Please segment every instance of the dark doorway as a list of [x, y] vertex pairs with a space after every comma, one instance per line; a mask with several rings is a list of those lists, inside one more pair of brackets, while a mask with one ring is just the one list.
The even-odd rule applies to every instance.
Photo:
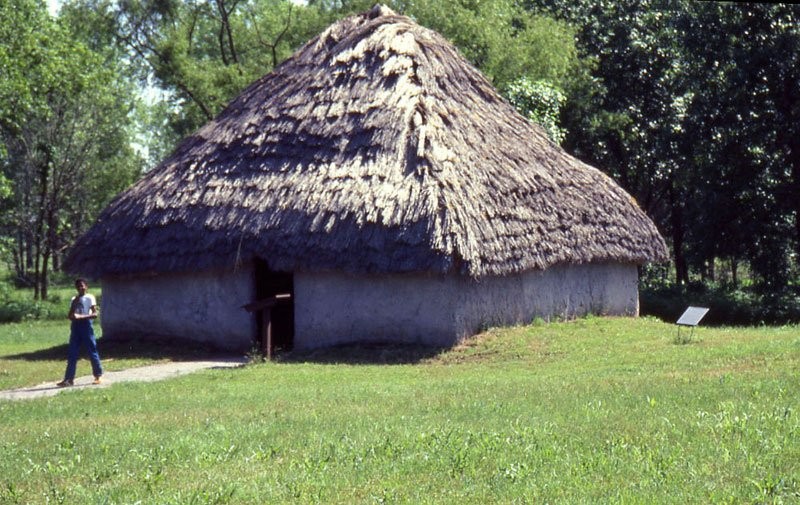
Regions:
[[[255, 278], [256, 300], [260, 300], [280, 294], [289, 294], [291, 298], [281, 301], [271, 309], [272, 329], [272, 339], [274, 351], [278, 352], [291, 350], [293, 346], [294, 334], [294, 286], [292, 273], [274, 271], [270, 269], [267, 262], [261, 259], [255, 259]], [[257, 330], [256, 343], [260, 340], [262, 334], [262, 319], [257, 316]]]

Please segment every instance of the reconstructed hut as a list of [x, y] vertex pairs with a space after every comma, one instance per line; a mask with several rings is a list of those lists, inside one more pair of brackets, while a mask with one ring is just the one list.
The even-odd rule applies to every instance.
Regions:
[[273, 313], [277, 346], [307, 348], [357, 341], [385, 341], [448, 345], [487, 326], [526, 323], [537, 317], [638, 313], [638, 264], [667, 257], [663, 238], [632, 198], [606, 175], [568, 155], [516, 111], [442, 36], [378, 5], [373, 10], [338, 21], [272, 71], [245, 89], [219, 116], [183, 141], [171, 156], [112, 201], [68, 255], [65, 269], [102, 280], [102, 322], [104, 337], [176, 337], [247, 350], [258, 333], [256, 318], [241, 308], [246, 302], [284, 292], [292, 297]]

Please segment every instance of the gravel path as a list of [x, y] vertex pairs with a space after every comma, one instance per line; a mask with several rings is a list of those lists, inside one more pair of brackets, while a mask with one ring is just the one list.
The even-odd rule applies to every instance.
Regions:
[[0, 400], [14, 400], [38, 398], [55, 395], [64, 391], [89, 388], [105, 388], [117, 383], [136, 381], [155, 381], [167, 379], [204, 369], [217, 368], [232, 368], [241, 366], [247, 362], [245, 358], [224, 357], [219, 359], [202, 361], [172, 362], [127, 369], [127, 370], [104, 372], [103, 381], [100, 385], [92, 385], [93, 376], [77, 377], [74, 382], [74, 386], [61, 388], [55, 385], [57, 380], [31, 387], [0, 391]]

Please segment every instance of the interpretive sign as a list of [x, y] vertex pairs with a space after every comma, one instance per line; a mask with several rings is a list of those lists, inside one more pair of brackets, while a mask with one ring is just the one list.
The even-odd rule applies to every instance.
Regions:
[[697, 326], [704, 316], [708, 313], [709, 309], [702, 307], [697, 307], [689, 306], [680, 317], [675, 324], [686, 326]]

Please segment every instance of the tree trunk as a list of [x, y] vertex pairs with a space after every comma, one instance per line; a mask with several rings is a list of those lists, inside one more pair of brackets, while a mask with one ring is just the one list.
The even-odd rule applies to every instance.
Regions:
[[46, 300], [48, 296], [49, 278], [49, 269], [50, 257], [55, 261], [57, 246], [57, 225], [59, 204], [58, 201], [58, 193], [54, 187], [52, 193], [52, 198], [48, 202], [46, 214], [47, 218], [46, 223], [47, 231], [42, 261], [41, 291], [43, 300]]
[[24, 279], [26, 275], [26, 251], [24, 235], [21, 230], [17, 230], [17, 246], [15, 252], [15, 266], [18, 279]]
[[35, 250], [34, 265], [34, 280], [34, 300], [40, 300], [40, 266], [41, 244], [39, 239], [37, 237], [37, 242]]
[[684, 246], [684, 226], [682, 209], [678, 197], [674, 182], [672, 180], [669, 185], [670, 218], [672, 235], [673, 251], [676, 273], [676, 284], [681, 285], [688, 283], [688, 268], [683, 250]]
[[42, 264], [43, 255], [46, 244], [45, 234], [49, 187], [49, 180], [51, 160], [51, 155], [49, 146], [41, 145], [40, 148], [45, 154], [45, 158], [40, 167], [39, 174], [39, 185], [40, 193], [39, 206], [35, 231], [34, 284], [34, 300], [46, 299], [46, 287], [44, 287], [44, 292], [42, 292], [44, 282], [46, 282], [46, 265]]
[[25, 273], [27, 279], [30, 275], [30, 270], [34, 268], [35, 259], [34, 248], [34, 235], [29, 229], [25, 234], [25, 252], [26, 260], [25, 258], [26, 266]]
[[795, 247], [798, 259], [800, 262], [800, 198], [797, 196], [800, 195], [800, 139], [795, 139], [790, 147], [790, 153], [791, 175], [792, 179], [789, 186], [791, 188], [789, 192], [793, 207], [795, 231], [794, 230]]
[[41, 300], [48, 300], [48, 290], [49, 278], [48, 265], [49, 261], [50, 253], [45, 245], [45, 251], [43, 252], [42, 261], [40, 280], [41, 287], [40, 288], [40, 294]]

